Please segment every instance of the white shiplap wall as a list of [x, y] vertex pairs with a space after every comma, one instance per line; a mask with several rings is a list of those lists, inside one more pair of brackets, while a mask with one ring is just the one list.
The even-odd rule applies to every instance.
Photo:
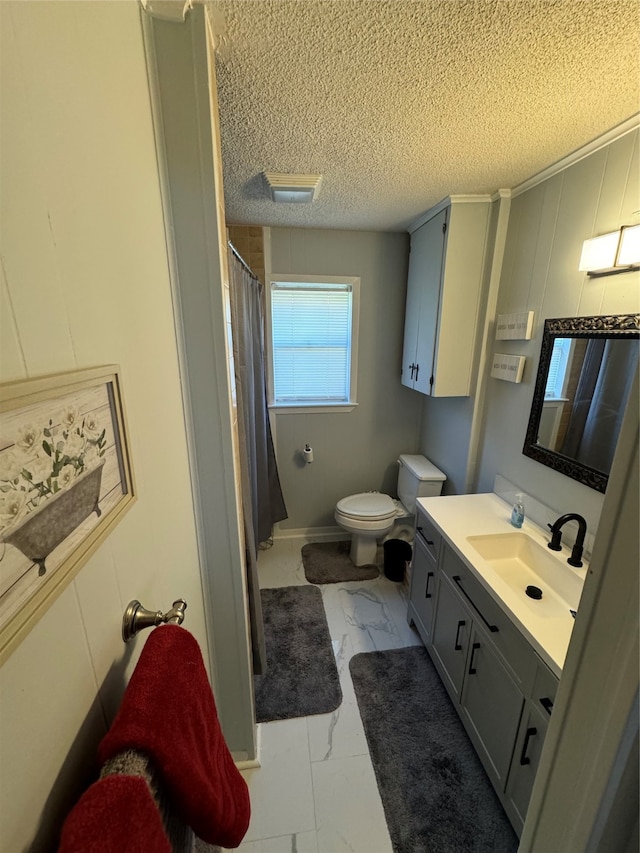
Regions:
[[125, 648], [120, 637], [121, 614], [130, 599], [139, 598], [146, 607], [166, 609], [177, 596], [188, 600], [186, 625], [205, 650], [207, 646], [164, 232], [139, 9], [136, 3], [2, 3], [2, 120], [0, 336], [2, 381], [108, 363], [120, 363], [139, 501], [0, 670], [0, 850], [7, 853], [54, 847], [52, 833], [93, 763], [97, 743], [117, 710], [125, 683], [145, 639], [144, 633]]
[[500, 341], [499, 351], [524, 355], [527, 359], [523, 381], [519, 386], [489, 378], [484, 405], [485, 423], [480, 446], [477, 491], [492, 491], [496, 473], [502, 475], [558, 512], [573, 511], [583, 513], [589, 522], [590, 532], [595, 532], [602, 505], [602, 495], [524, 456], [522, 450], [535, 382], [544, 321], [548, 318], [639, 312], [640, 308], [640, 272], [591, 279], [577, 270], [583, 239], [638, 221], [636, 212], [640, 206], [639, 132], [637, 128], [603, 148], [513, 198], [496, 313], [535, 311], [534, 335], [530, 341]]

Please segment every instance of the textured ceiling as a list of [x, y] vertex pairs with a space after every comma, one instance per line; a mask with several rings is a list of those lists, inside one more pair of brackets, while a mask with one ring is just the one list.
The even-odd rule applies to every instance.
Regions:
[[[230, 223], [402, 231], [419, 215], [448, 194], [492, 192], [517, 185], [636, 113], [640, 103], [640, 60], [639, 56], [640, 0], [349, 0], [216, 0], [212, 4], [218, 39], [216, 62], [227, 218]], [[278, 205], [268, 200], [262, 171], [323, 174], [319, 199], [310, 205]]]

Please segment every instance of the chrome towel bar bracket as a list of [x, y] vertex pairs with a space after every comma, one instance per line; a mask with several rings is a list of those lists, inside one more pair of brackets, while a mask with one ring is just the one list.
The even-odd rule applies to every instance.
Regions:
[[171, 609], [165, 613], [148, 610], [142, 606], [138, 600], [131, 600], [124, 613], [122, 623], [122, 638], [125, 643], [135, 636], [139, 631], [149, 627], [154, 627], [165, 623], [182, 624], [187, 604], [184, 599], [175, 600]]

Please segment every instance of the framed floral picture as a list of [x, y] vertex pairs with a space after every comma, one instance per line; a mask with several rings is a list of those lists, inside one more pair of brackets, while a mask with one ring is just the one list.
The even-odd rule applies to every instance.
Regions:
[[132, 467], [125, 423], [120, 375], [117, 365], [108, 366], [0, 385], [0, 664], [12, 651], [122, 517], [135, 499]]

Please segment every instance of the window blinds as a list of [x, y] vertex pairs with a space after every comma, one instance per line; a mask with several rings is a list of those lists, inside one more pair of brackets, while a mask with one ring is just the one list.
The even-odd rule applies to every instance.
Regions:
[[348, 402], [350, 397], [351, 335], [352, 325], [352, 286], [347, 284], [273, 282], [271, 292], [272, 346], [273, 350], [274, 401], [281, 404], [326, 403]]
[[569, 354], [571, 349], [571, 340], [566, 338], [555, 338], [546, 382], [545, 395], [546, 398], [558, 398], [562, 397], [565, 377]]

